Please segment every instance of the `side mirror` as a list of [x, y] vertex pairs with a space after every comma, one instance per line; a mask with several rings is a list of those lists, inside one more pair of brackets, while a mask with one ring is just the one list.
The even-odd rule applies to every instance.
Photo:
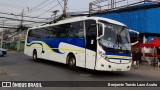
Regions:
[[104, 36], [105, 25], [104, 24], [99, 22], [98, 25], [98, 35], [97, 40]]
[[[138, 41], [139, 36], [139, 32], [134, 30], [129, 29], [129, 32], [131, 40], [131, 45], [135, 45], [135, 44], [139, 43], [139, 39]], [[133, 39], [134, 39], [134, 40], [133, 41]]]

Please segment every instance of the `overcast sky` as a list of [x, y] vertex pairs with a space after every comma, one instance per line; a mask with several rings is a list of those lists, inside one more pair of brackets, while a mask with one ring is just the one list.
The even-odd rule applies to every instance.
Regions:
[[[48, 10], [51, 11], [58, 10], [62, 11], [62, 8], [60, 5], [57, 5], [58, 4], [58, 1], [61, 2], [61, 4], [63, 7], [63, 2], [60, 1], [64, 1], [62, 0], [60, 0], [56, 1], [58, 0], [0, 0], [0, 11], [18, 14], [23, 10], [21, 9], [25, 9], [25, 14], [33, 16], [38, 16]], [[95, 0], [68, 0], [68, 6], [67, 4], [68, 9], [66, 10], [71, 11], [85, 11], [87, 10], [88, 12], [89, 2], [93, 1]], [[48, 12], [44, 14], [39, 17], [51, 17], [47, 15], [51, 15], [51, 12]], [[30, 12], [26, 12], [28, 11], [27, 7], [28, 7]], [[42, 2], [46, 2], [44, 3], [42, 5]], [[57, 6], [55, 6], [56, 4]], [[55, 8], [52, 8], [53, 7]]]
[[[64, 4], [63, 0], [4, 0], [0, 0], [0, 12], [7, 13], [11, 13], [15, 14], [20, 15], [20, 14], [24, 8], [24, 15], [28, 16], [43, 17], [47, 18], [51, 18], [52, 13], [54, 10], [58, 10], [60, 11], [59, 14], [63, 13], [62, 12], [62, 9]], [[67, 9], [68, 12], [81, 11], [88, 11], [89, 6], [89, 2], [93, 1], [95, 0], [68, 0]], [[8, 17], [17, 19], [21, 19], [21, 17], [15, 17], [14, 15], [10, 15], [0, 14], [1, 18], [3, 16], [4, 17]], [[6, 23], [10, 23], [17, 24], [21, 22], [17, 21], [11, 22], [10, 21], [5, 19], [5, 23], [8, 24]], [[38, 21], [35, 19], [23, 18], [29, 20], [33, 20]], [[2, 25], [2, 20], [4, 20], [4, 19], [0, 18], [0, 22]], [[62, 4], [60, 6], [58, 3], [58, 1]]]
[[[3, 12], [1, 13], [0, 14], [1, 17], [6, 17], [18, 19], [20, 20], [22, 18], [19, 16], [10, 15], [2, 14], [3, 13], [10, 13], [8, 14], [12, 13], [17, 15], [21, 15], [22, 10], [24, 9], [24, 15], [27, 16], [31, 16], [43, 18], [41, 17], [50, 18], [53, 13], [51, 13], [55, 10], [59, 10], [60, 11], [59, 14], [63, 13], [62, 12], [63, 7], [64, 3], [63, 0], [4, 0], [0, 0], [0, 12]], [[88, 11], [89, 9], [89, 2], [96, 1], [94, 0], [68, 0], [67, 9], [68, 12], [83, 11]], [[17, 25], [21, 22], [19, 21], [13, 21], [15, 22], [1, 18], [0, 19], [0, 23], [2, 27], [2, 20], [5, 20], [5, 25], [11, 24], [16, 25]], [[24, 17], [24, 20], [41, 21], [46, 21], [48, 20], [33, 19]], [[27, 24], [34, 25], [35, 23], [34, 24], [29, 22], [29, 23], [24, 22]], [[134, 1], [141, 1], [139, 0], [129, 0], [133, 2]], [[61, 4], [60, 6], [59, 4], [60, 2]], [[59, 3], [57, 2], [59, 1]]]

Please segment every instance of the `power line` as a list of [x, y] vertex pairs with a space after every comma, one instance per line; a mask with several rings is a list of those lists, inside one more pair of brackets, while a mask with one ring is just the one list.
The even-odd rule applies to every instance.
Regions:
[[[12, 18], [4, 17], [0, 16], [0, 18], [3, 18], [12, 20], [21, 21], [21, 20]], [[23, 21], [27, 22], [31, 22], [40, 23], [48, 23], [46, 22], [40, 22], [27, 20], [23, 20]]]
[[34, 11], [34, 12], [39, 10], [53, 3], [55, 0], [51, 2], [50, 2], [42, 7], [32, 11]]
[[[16, 25], [6, 24], [8, 25], [4, 25], [7, 26], [18, 26]], [[1, 27], [3, 24], [0, 24]]]
[[20, 29], [18, 28], [10, 27], [6, 27], [0, 26], [0, 28], [4, 28], [15, 29]]
[[[0, 12], [0, 14], [11, 15], [18, 16], [22, 16], [20, 15], [15, 14], [11, 13], [8, 13]], [[29, 16], [23, 16], [26, 17], [30, 18], [43, 19], [51, 19], [49, 18], [42, 18]]]
[[63, 8], [60, 2], [58, 1], [60, 0], [57, 0], [57, 1], [61, 7], [63, 10]]
[[32, 10], [36, 9], [37, 7], [44, 4], [50, 0], [45, 0], [43, 1], [31, 9]]
[[[46, 11], [36, 17], [39, 17], [44, 14], [48, 12], [60, 4], [56, 4], [56, 5]], [[64, 1], [62, 0], [60, 3], [62, 3]]]

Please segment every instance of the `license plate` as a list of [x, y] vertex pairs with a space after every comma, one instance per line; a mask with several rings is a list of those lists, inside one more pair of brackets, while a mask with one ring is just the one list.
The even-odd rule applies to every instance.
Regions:
[[116, 69], [117, 71], [121, 71], [121, 69]]

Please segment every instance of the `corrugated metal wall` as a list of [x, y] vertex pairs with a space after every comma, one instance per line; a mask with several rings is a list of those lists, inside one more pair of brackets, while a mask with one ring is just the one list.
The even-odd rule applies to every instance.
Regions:
[[160, 33], [160, 6], [159, 8], [155, 8], [146, 10], [147, 14], [146, 12], [147, 22], [147, 28], [148, 32], [159, 33]]
[[156, 33], [160, 34], [160, 7], [155, 7], [157, 8], [143, 9], [135, 10], [131, 11], [121, 12], [117, 13], [119, 12], [110, 13], [98, 14], [96, 16], [108, 18], [116, 20], [121, 22], [127, 25], [128, 27], [128, 28], [139, 31], [141, 33]]

